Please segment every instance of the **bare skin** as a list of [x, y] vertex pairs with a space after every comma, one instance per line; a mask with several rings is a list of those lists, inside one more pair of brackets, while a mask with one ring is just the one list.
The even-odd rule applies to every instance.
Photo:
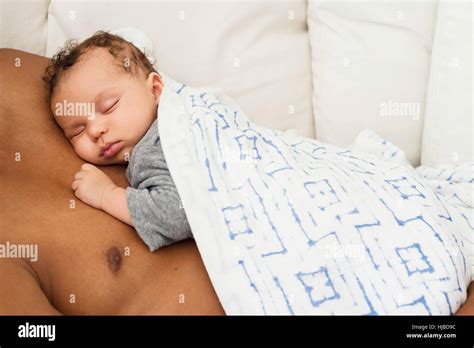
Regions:
[[[0, 149], [0, 243], [37, 243], [39, 250], [38, 262], [25, 259], [0, 259], [0, 314], [224, 314], [194, 242], [186, 241], [150, 253], [131, 227], [105, 213], [76, 200], [76, 208], [70, 209], [70, 200], [75, 197], [70, 187], [72, 178], [84, 162], [76, 156], [51, 116], [40, 79], [48, 59], [19, 51], [0, 49], [0, 138], [2, 142]], [[102, 168], [119, 187], [127, 187], [123, 165]], [[471, 282], [468, 298], [457, 314], [474, 315], [474, 287]], [[21, 153], [22, 162], [15, 162], [15, 153]], [[14, 66], [17, 58], [21, 58], [21, 67]], [[130, 248], [130, 256], [125, 256], [125, 248]], [[75, 302], [71, 303], [71, 295], [75, 295]]]
[[[0, 136], [3, 140], [0, 149], [1, 168], [0, 173], [0, 243], [38, 244], [38, 262], [27, 259], [0, 258], [0, 314], [224, 314], [194, 241], [185, 241], [151, 253], [132, 228], [109, 215], [78, 200], [71, 189], [71, 183], [84, 161], [77, 156], [50, 114], [41, 78], [48, 59], [14, 50], [0, 50], [1, 77], [0, 92]], [[100, 167], [122, 189], [128, 185], [122, 165]], [[21, 155], [21, 161], [15, 161], [15, 155]]]

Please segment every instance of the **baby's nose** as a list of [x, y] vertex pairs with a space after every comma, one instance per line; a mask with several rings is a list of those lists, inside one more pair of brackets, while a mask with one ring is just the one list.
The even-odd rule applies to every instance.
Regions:
[[101, 122], [91, 122], [88, 127], [90, 136], [95, 140], [96, 140], [103, 134], [107, 132], [107, 128], [106, 125]]

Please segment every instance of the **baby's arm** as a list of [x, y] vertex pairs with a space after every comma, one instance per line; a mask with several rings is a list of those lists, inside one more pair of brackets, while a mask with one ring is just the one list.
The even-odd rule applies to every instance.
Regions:
[[133, 227], [130, 214], [128, 207], [126, 194], [126, 190], [122, 188], [117, 186], [111, 187], [109, 186], [104, 192], [102, 200], [102, 210], [103, 210], [114, 217]]
[[[86, 163], [81, 166], [81, 170], [75, 174], [72, 185], [75, 195], [85, 203], [95, 208], [103, 210], [114, 217], [134, 227], [142, 239], [152, 251], [175, 242], [192, 237], [192, 232], [188, 222], [177, 191], [170, 175], [162, 173], [146, 179], [147, 183], [138, 189], [130, 187], [126, 190], [117, 186], [106, 174], [93, 165]], [[144, 175], [146, 171], [142, 170], [140, 174]]]
[[72, 188], [76, 196], [87, 204], [96, 208], [104, 211], [125, 223], [132, 225], [132, 223], [127, 203], [126, 194], [126, 190], [117, 186], [105, 173], [93, 165], [85, 162], [81, 167], [81, 170], [75, 174]]

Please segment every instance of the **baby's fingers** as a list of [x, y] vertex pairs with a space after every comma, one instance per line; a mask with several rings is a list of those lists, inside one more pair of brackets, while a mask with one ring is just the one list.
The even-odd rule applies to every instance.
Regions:
[[72, 190], [75, 191], [78, 189], [79, 185], [79, 180], [74, 180], [71, 185]]
[[80, 172], [76, 172], [74, 176], [74, 179], [77, 180], [84, 178], [85, 174], [85, 172], [83, 171], [78, 171]]
[[89, 163], [83, 163], [81, 166], [81, 171], [89, 171], [97, 168], [93, 165]]

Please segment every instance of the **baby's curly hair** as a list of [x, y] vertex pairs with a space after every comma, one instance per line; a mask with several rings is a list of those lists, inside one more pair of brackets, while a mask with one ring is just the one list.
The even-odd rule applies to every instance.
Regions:
[[79, 43], [73, 40], [68, 41], [65, 46], [58, 51], [53, 57], [50, 65], [46, 67], [43, 77], [47, 91], [47, 98], [50, 99], [64, 72], [73, 66], [89, 50], [95, 48], [107, 48], [110, 54], [119, 61], [118, 65], [122, 67], [126, 72], [134, 74], [140, 69], [144, 72], [147, 77], [149, 73], [156, 71], [152, 64], [148, 59], [143, 52], [130, 42], [117, 35], [112, 34], [104, 31], [97, 31], [94, 35]]

